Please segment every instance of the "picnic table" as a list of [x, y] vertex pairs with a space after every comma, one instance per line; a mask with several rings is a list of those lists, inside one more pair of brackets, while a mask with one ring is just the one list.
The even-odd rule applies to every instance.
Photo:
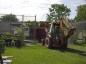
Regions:
[[13, 58], [13, 56], [2, 56], [2, 59], [6, 59]]
[[[12, 60], [3, 60], [3, 64], [11, 64]], [[0, 64], [1, 64], [1, 63], [0, 62]]]
[[[13, 61], [9, 58], [13, 58], [13, 56], [2, 56], [3, 62], [3, 64], [11, 64], [12, 62]], [[0, 63], [1, 64], [1, 60]]]

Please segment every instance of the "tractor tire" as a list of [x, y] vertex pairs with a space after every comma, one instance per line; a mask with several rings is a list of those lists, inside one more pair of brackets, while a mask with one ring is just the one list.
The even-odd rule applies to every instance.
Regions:
[[45, 41], [45, 46], [50, 49], [53, 48], [53, 44], [52, 43], [51, 38], [46, 38]]

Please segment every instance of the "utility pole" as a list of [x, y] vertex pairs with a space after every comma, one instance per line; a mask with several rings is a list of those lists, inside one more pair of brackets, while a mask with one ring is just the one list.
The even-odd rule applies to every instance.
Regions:
[[10, 35], [12, 33], [11, 30], [11, 21], [9, 21], [10, 26], [9, 24], [10, 28]]
[[35, 18], [34, 27], [34, 39], [36, 39], [36, 16], [35, 14]]
[[37, 16], [35, 14], [35, 23], [36, 21]]
[[22, 15], [22, 22], [21, 22], [22, 34], [21, 33], [22, 37], [22, 44], [24, 44], [24, 25], [23, 27], [24, 19], [24, 15]]

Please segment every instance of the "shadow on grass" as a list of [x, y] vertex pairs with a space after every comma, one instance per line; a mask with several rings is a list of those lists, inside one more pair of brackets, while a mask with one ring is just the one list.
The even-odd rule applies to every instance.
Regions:
[[82, 44], [77, 43], [73, 43], [76, 45], [86, 47], [86, 43], [80, 43]]
[[86, 56], [86, 52], [84, 51], [79, 50], [70, 48], [67, 48], [65, 51], [73, 53], [78, 54], [82, 56]]
[[86, 56], [86, 52], [84, 51], [71, 48], [64, 49], [60, 48], [56, 49], [58, 48], [53, 48], [53, 50], [58, 50], [64, 53], [64, 52], [68, 52], [78, 54], [82, 56]]

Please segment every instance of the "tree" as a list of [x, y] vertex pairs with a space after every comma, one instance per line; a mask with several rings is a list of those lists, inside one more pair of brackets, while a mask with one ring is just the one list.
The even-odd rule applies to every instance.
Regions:
[[16, 17], [16, 16], [12, 14], [7, 14], [9, 15], [2, 16], [0, 19], [1, 22], [18, 22], [19, 21]]
[[56, 21], [62, 17], [65, 16], [69, 16], [70, 10], [71, 9], [69, 9], [65, 6], [63, 5], [65, 4], [52, 4], [50, 9], [49, 7], [49, 12], [51, 13], [47, 14], [47, 20], [50, 21]]
[[86, 20], [86, 4], [82, 5], [81, 5], [77, 7], [77, 16], [74, 18], [78, 21], [82, 21]]

